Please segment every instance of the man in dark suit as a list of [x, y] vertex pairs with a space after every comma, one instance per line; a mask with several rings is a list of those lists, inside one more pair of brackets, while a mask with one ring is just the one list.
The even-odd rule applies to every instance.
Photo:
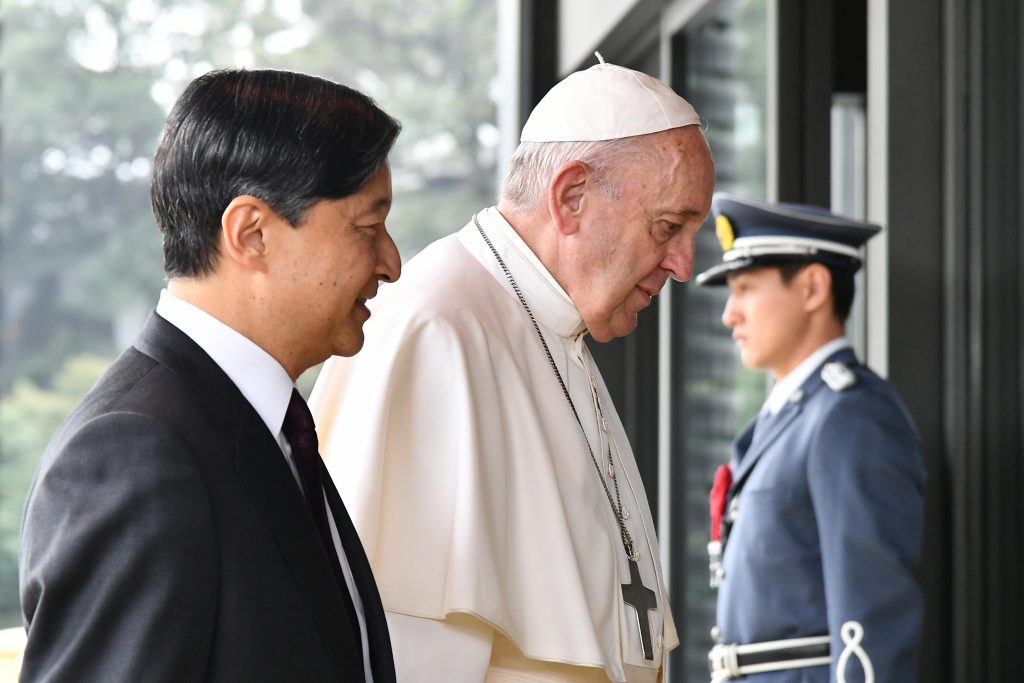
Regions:
[[922, 534], [925, 473], [916, 430], [894, 387], [857, 361], [843, 333], [854, 295], [854, 274], [861, 264], [860, 248], [879, 228], [806, 206], [764, 204], [719, 193], [712, 200], [717, 232], [724, 251], [724, 261], [697, 277], [701, 285], [727, 285], [731, 291], [721, 320], [731, 329], [745, 366], [770, 372], [775, 383], [759, 416], [735, 441], [730, 464], [720, 468], [712, 495], [712, 553], [725, 552], [712, 560], [713, 583], [718, 583], [717, 645], [711, 652], [713, 682], [741, 679], [761, 683], [911, 683], [916, 680], [917, 649], [922, 617], [922, 600], [916, 576]]
[[311, 418], [293, 383], [299, 374], [333, 354], [352, 355], [362, 346], [367, 299], [400, 274], [400, 258], [384, 224], [392, 200], [388, 155], [400, 126], [362, 93], [325, 80], [287, 71], [211, 71], [190, 83], [170, 113], [154, 162], [152, 204], [163, 239], [168, 286], [135, 343], [115, 362], [57, 432], [42, 459], [27, 499], [21, 538], [21, 597], [28, 636], [22, 681], [184, 682], [197, 681], [394, 681], [394, 667], [384, 614], [369, 565], [341, 500], [320, 460]]

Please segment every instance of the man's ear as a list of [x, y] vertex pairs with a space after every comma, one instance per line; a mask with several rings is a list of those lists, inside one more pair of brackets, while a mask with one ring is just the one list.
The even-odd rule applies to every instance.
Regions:
[[832, 287], [832, 278], [831, 273], [827, 267], [820, 263], [811, 263], [800, 272], [804, 294], [804, 309], [810, 312], [827, 306], [831, 311]]
[[270, 221], [277, 216], [264, 201], [249, 195], [239, 195], [231, 201], [222, 214], [220, 248], [222, 258], [229, 259], [245, 269], [262, 271], [266, 270], [266, 255], [267, 247], [264, 232]]
[[566, 235], [574, 234], [579, 228], [585, 202], [586, 191], [593, 186], [593, 170], [582, 161], [574, 160], [565, 164], [554, 173], [548, 187], [548, 210], [559, 232]]

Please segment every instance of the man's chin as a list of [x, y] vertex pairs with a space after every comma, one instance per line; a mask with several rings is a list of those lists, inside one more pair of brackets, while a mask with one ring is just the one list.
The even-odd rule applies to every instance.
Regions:
[[349, 357], [358, 353], [363, 347], [365, 343], [365, 336], [360, 328], [358, 335], [346, 339], [337, 346], [334, 350], [334, 355], [345, 357]]
[[766, 369], [762, 361], [752, 354], [741, 348], [740, 353], [740, 361], [746, 369], [753, 371], [765, 371]]

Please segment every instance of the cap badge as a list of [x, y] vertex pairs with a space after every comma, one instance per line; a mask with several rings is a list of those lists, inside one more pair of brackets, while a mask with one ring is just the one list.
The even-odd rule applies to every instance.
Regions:
[[732, 248], [734, 240], [734, 234], [732, 225], [728, 218], [723, 214], [719, 214], [716, 218], [715, 223], [715, 228], [717, 236], [724, 253], [730, 251]]
[[831, 362], [824, 365], [821, 372], [821, 376], [823, 380], [833, 391], [840, 392], [856, 384], [857, 378], [855, 374], [849, 367], [842, 363], [838, 362]]

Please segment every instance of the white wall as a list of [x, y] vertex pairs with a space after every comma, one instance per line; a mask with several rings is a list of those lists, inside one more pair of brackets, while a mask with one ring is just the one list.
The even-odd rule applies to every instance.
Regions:
[[627, 13], [634, 6], [639, 4], [639, 0], [562, 0], [559, 4], [559, 44], [558, 67], [560, 75], [564, 75], [573, 70], [582, 62], [592, 55], [593, 50], [608, 33]]

